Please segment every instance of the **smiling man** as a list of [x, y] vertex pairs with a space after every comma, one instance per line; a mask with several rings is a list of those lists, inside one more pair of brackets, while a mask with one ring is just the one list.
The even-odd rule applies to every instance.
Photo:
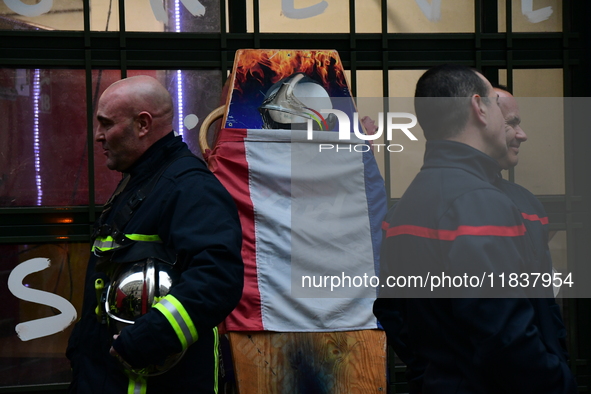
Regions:
[[[548, 244], [549, 243], [548, 216], [542, 204], [530, 191], [515, 183], [504, 179], [500, 174], [495, 185], [507, 195], [515, 204], [521, 213], [532, 251], [532, 258], [536, 266], [543, 267], [545, 273], [552, 274], [552, 262]], [[518, 156], [521, 144], [529, 139], [521, 126], [521, 119], [518, 102], [504, 85], [495, 85], [495, 90], [500, 98], [500, 107], [505, 120], [506, 139], [508, 148], [507, 155], [498, 160], [500, 167], [507, 170], [515, 167], [519, 161]], [[544, 338], [547, 338], [545, 345], [566, 363], [568, 357], [566, 346], [566, 329], [564, 325], [559, 307], [554, 298], [540, 298], [529, 300], [537, 309], [538, 327]]]
[[520, 145], [528, 139], [527, 135], [521, 127], [521, 119], [519, 111], [519, 107], [516, 99], [506, 90], [507, 88], [499, 85], [498, 87], [495, 87], [495, 91], [499, 96], [500, 107], [505, 120], [506, 130], [507, 154], [498, 161], [502, 169], [506, 170], [515, 167], [518, 163], [519, 159], [518, 157]]

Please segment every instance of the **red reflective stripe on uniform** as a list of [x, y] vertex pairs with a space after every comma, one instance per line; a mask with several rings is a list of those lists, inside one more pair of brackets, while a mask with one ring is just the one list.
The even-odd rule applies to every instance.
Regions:
[[531, 214], [522, 213], [522, 217], [527, 220], [532, 221], [540, 221], [543, 225], [548, 224], [548, 217], [544, 217], [540, 218], [537, 214]]
[[388, 222], [384, 221], [382, 223], [382, 230], [387, 231], [389, 228], [389, 226]]
[[522, 224], [514, 226], [460, 226], [455, 230], [434, 229], [412, 225], [403, 225], [390, 228], [386, 230], [386, 237], [390, 237], [400, 235], [412, 235], [424, 238], [436, 239], [440, 240], [453, 241], [459, 236], [467, 235], [478, 236], [506, 236], [510, 237], [521, 236], [525, 234], [526, 230], [525, 226]]

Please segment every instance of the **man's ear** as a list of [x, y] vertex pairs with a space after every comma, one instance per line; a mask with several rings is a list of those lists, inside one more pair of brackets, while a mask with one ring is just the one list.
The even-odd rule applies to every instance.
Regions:
[[470, 104], [471, 111], [475, 120], [476, 121], [484, 125], [488, 124], [486, 118], [488, 110], [484, 99], [480, 95], [476, 94], [471, 97]]
[[137, 116], [136, 119], [136, 123], [138, 126], [138, 135], [139, 137], [143, 137], [148, 134], [148, 133], [151, 128], [152, 120], [152, 116], [149, 112], [145, 111], [141, 111]]

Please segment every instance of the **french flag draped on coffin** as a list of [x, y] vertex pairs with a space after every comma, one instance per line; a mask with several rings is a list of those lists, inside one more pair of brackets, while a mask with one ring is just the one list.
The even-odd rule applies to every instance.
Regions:
[[340, 109], [352, 118], [355, 107], [346, 83], [338, 54], [334, 51], [240, 50], [236, 56], [224, 122], [211, 151], [204, 153], [210, 168], [232, 195], [238, 206], [243, 232], [242, 254], [245, 265], [245, 286], [241, 302], [225, 322], [227, 331], [321, 332], [379, 328], [371, 310], [378, 286], [381, 222], [386, 212], [386, 197], [384, 183], [369, 145], [351, 133], [347, 140], [339, 139], [336, 117], [322, 113], [321, 109]]

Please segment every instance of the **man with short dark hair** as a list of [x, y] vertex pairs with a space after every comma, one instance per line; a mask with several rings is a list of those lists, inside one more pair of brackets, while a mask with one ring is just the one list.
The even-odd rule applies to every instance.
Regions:
[[[231, 197], [202, 161], [190, 153], [186, 144], [172, 131], [173, 109], [170, 93], [155, 79], [146, 75], [120, 80], [106, 89], [98, 103], [95, 139], [102, 147], [110, 169], [124, 173], [124, 178], [107, 204], [95, 227], [91, 257], [88, 265], [82, 318], [72, 333], [67, 352], [73, 368], [73, 380], [69, 391], [79, 393], [217, 393], [218, 355], [217, 326], [236, 306], [242, 294], [243, 266], [240, 252], [242, 237], [237, 210]], [[101, 295], [103, 283], [110, 289]]]
[[485, 80], [469, 68], [450, 64], [439, 72], [427, 71], [418, 82], [415, 91], [415, 107], [416, 115], [422, 119], [421, 126], [427, 140], [440, 140], [452, 137], [460, 132], [468, 120], [470, 109], [468, 102], [473, 94], [479, 95], [483, 100], [487, 100], [488, 88]]
[[[499, 163], [507, 154], [506, 131], [497, 93], [480, 73], [462, 66], [444, 65], [429, 69], [418, 81], [415, 97], [417, 117], [427, 140], [424, 165], [398, 203], [388, 214], [384, 224], [385, 235], [381, 257], [381, 281], [418, 272], [462, 278], [467, 277], [528, 272], [546, 272], [544, 263], [534, 258], [521, 212], [508, 196], [495, 186], [500, 169]], [[389, 340], [410, 368], [414, 392], [433, 393], [574, 393], [576, 387], [549, 318], [552, 314], [548, 303], [531, 301], [523, 289], [513, 288], [500, 292], [489, 285], [454, 288], [448, 284], [448, 288], [437, 289], [437, 299], [424, 289], [399, 289], [394, 293], [383, 287], [374, 306], [374, 312], [386, 330]], [[406, 295], [409, 299], [386, 298]]]

